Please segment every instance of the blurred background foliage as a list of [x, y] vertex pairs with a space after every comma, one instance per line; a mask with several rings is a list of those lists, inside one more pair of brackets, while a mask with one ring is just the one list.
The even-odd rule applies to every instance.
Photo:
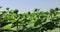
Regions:
[[[8, 8], [6, 8], [6, 11], [0, 11], [1, 12], [0, 15], [0, 32], [60, 32], [60, 9], [57, 7], [53, 9], [51, 9], [48, 11], [44, 12], [40, 11], [41, 10], [36, 8], [34, 11], [35, 12], [30, 13], [32, 12], [24, 13], [21, 14], [17, 12], [19, 12], [18, 9], [12, 10], [11, 10]], [[1, 6], [0, 9], [2, 8]]]

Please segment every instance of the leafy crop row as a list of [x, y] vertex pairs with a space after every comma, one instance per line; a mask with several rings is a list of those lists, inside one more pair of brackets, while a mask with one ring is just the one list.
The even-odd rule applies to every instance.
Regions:
[[[17, 9], [13, 10], [9, 10], [9, 8], [6, 8], [6, 11], [2, 11], [0, 14], [0, 32], [50, 32], [54, 30], [54, 32], [56, 32], [58, 27], [58, 30], [60, 30], [60, 9], [58, 8], [48, 10], [50, 11], [43, 12], [38, 9], [35, 9], [34, 12], [31, 13], [31, 12], [26, 13], [18, 14], [18, 10]], [[1, 10], [1, 6], [0, 8]], [[55, 31], [55, 29], [56, 29], [56, 30]], [[60, 32], [60, 31], [58, 31], [59, 32]]]

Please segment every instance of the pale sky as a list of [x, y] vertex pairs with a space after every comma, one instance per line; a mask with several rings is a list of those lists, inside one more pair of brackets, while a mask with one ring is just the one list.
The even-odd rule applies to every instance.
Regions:
[[9, 7], [11, 9], [18, 9], [20, 13], [31, 11], [32, 11], [36, 8], [41, 8], [42, 11], [46, 11], [52, 8], [59, 7], [60, 9], [60, 0], [0, 0], [0, 6], [4, 6], [2, 7], [3, 11], [6, 7]]

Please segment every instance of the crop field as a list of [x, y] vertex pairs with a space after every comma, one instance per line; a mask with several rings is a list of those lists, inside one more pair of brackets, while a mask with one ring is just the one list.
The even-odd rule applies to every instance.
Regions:
[[[0, 32], [60, 32], [60, 9], [56, 7], [57, 8], [51, 9], [48, 11], [42, 12], [44, 11], [39, 11], [41, 10], [36, 8], [34, 11], [35, 12], [20, 13], [22, 14], [18, 13], [20, 11], [18, 9], [12, 10], [11, 10], [8, 8], [6, 8], [6, 11], [1, 11], [0, 14]], [[1, 7], [0, 6], [0, 8], [1, 8]]]

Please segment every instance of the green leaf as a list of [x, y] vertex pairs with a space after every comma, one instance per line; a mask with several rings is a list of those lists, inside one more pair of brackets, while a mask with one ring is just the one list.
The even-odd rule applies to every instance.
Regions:
[[12, 23], [7, 25], [3, 27], [1, 28], [3, 29], [10, 30], [12, 26]]

